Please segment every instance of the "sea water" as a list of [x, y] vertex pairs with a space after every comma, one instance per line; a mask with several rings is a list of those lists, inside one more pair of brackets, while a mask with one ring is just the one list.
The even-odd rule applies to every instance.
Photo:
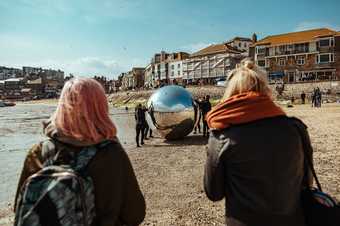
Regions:
[[[27, 151], [34, 145], [47, 138], [43, 135], [42, 126], [42, 121], [47, 120], [56, 109], [56, 105], [38, 104], [19, 104], [13, 107], [4, 107], [0, 108], [0, 190], [0, 208], [2, 208], [13, 202], [14, 197], [18, 181]], [[134, 119], [131, 112], [128, 112], [124, 110], [111, 108], [110, 111], [110, 116], [116, 125], [118, 130], [118, 137], [125, 148], [128, 148], [134, 144]]]

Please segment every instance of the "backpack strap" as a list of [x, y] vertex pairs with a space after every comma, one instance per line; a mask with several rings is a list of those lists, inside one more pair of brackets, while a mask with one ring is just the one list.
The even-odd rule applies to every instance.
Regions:
[[57, 153], [56, 145], [53, 140], [54, 139], [48, 139], [42, 142], [42, 158], [44, 162], [44, 167], [49, 166], [54, 164], [58, 158], [58, 157], [60, 153], [58, 151]]
[[[67, 153], [68, 155], [68, 162], [61, 161], [62, 164], [70, 165], [73, 170], [80, 172], [85, 172], [86, 167], [95, 155], [96, 155], [97, 151], [114, 142], [110, 140], [106, 140], [102, 142], [94, 145], [89, 146], [85, 146], [78, 152], [71, 152]], [[71, 145], [66, 144], [54, 139], [47, 139], [42, 144], [42, 157], [44, 161], [44, 167], [54, 165], [60, 164], [60, 161], [58, 162], [63, 155], [62, 152], [64, 153], [66, 148]], [[64, 147], [57, 147], [61, 145]]]
[[296, 126], [302, 141], [304, 156], [305, 161], [307, 166], [311, 171], [316, 183], [319, 190], [322, 191], [322, 188], [317, 176], [316, 172], [314, 168], [312, 159], [310, 157], [309, 152], [308, 154], [309, 145], [305, 136], [306, 136], [306, 126], [300, 120], [296, 118], [291, 118], [295, 121], [294, 124]]

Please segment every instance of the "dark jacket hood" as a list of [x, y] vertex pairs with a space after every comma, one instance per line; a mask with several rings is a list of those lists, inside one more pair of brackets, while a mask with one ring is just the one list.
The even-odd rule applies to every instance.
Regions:
[[48, 120], [43, 122], [43, 134], [49, 138], [55, 139], [63, 143], [73, 145], [71, 146], [76, 146], [80, 147], [93, 145], [100, 142], [86, 141], [84, 141], [78, 140], [72, 137], [67, 136], [63, 134], [62, 133], [54, 124], [50, 119]]

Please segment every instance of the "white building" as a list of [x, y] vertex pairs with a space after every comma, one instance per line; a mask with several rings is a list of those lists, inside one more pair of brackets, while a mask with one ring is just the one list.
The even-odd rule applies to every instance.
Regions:
[[183, 60], [173, 60], [175, 61], [171, 61], [168, 63], [169, 71], [169, 75], [170, 83], [172, 84], [177, 82], [177, 83], [182, 81], [183, 77]]
[[182, 83], [183, 73], [183, 66], [182, 61], [188, 58], [190, 54], [184, 52], [167, 53], [163, 51], [160, 53], [155, 54], [151, 61], [150, 68], [146, 73], [146, 77], [151, 78], [152, 82], [152, 87], [155, 87], [164, 84]]
[[243, 51], [243, 55], [249, 56], [249, 48], [254, 42], [254, 41], [256, 42], [256, 35], [254, 34], [255, 36], [253, 36], [253, 40], [249, 38], [241, 37], [236, 37], [224, 43], [238, 49], [239, 50]]
[[25, 66], [24, 65], [23, 70], [24, 75], [37, 74], [41, 72], [42, 72], [42, 68], [33, 67]]
[[226, 42], [219, 44], [214, 44], [200, 50], [192, 54], [191, 54], [189, 58], [183, 61], [183, 79], [185, 83], [189, 84], [204, 83], [211, 84], [215, 84], [217, 80], [225, 79], [228, 73], [244, 58], [249, 56], [249, 47], [253, 44], [253, 40], [256, 39], [256, 35], [254, 33], [253, 39], [241, 37], [236, 37]]

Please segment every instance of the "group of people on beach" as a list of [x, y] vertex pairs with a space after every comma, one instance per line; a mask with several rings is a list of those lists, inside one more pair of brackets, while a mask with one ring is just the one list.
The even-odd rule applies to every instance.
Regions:
[[[225, 93], [220, 103], [211, 109], [208, 96], [202, 101], [198, 101], [202, 108], [201, 117], [203, 121], [203, 135], [209, 135], [204, 176], [204, 189], [208, 198], [213, 201], [225, 199], [226, 225], [231, 226], [305, 226], [300, 196], [301, 191], [313, 183], [310, 170], [305, 164], [306, 157], [312, 159], [312, 149], [306, 125], [299, 119], [288, 117], [284, 111], [272, 101], [266, 73], [256, 66], [253, 61], [246, 59], [228, 75]], [[86, 225], [93, 226], [138, 225], [144, 220], [146, 208], [145, 200], [128, 156], [116, 136], [117, 130], [109, 115], [107, 100], [102, 86], [93, 79], [78, 78], [68, 81], [64, 86], [56, 111], [44, 125], [44, 132], [48, 139], [33, 146], [27, 154], [19, 181], [15, 205], [15, 225]], [[142, 136], [141, 145], [146, 134], [145, 109], [140, 104], [134, 113], [137, 122], [136, 131]]]
[[209, 130], [206, 119], [206, 114], [211, 110], [210, 95], [207, 95], [202, 98], [199, 98], [194, 100], [195, 104], [195, 112], [197, 119], [197, 121], [194, 127], [194, 132], [192, 133], [196, 134], [198, 129], [198, 133], [201, 133], [201, 124], [203, 125], [202, 127], [203, 137], [208, 137], [209, 135]]
[[[322, 92], [321, 92], [319, 87], [315, 87], [317, 88], [314, 88], [312, 93], [311, 96], [312, 107], [321, 107], [322, 99]], [[301, 100], [301, 104], [305, 104], [306, 102], [306, 98], [307, 96], [305, 92], [303, 90], [300, 95]], [[293, 95], [291, 98], [291, 103], [294, 104], [295, 98]]]
[[318, 87], [314, 89], [312, 95], [312, 107], [316, 107], [319, 108], [321, 107], [322, 99], [322, 94], [319, 87]]

